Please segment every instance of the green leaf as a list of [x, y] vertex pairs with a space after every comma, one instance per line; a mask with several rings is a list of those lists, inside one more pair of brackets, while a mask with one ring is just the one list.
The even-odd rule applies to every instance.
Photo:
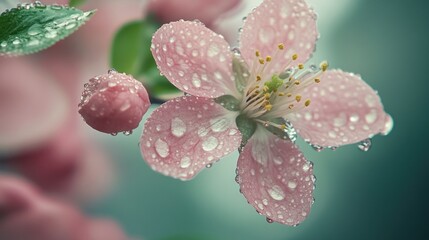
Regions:
[[243, 93], [244, 90], [249, 77], [250, 77], [250, 73], [248, 69], [248, 67], [244, 61], [244, 60], [236, 56], [234, 56], [233, 59], [233, 70], [235, 81], [236, 86], [237, 90], [241, 93]]
[[89, 19], [94, 12], [83, 12], [77, 9], [64, 6], [53, 5], [49, 6], [38, 3], [32, 4], [25, 4], [4, 12], [0, 16], [0, 55], [23, 55], [37, 52], [47, 48], [64, 38], [68, 36], [75, 31]]
[[69, 6], [72, 7], [76, 7], [82, 5], [87, 1], [85, 0], [69, 0]]
[[140, 79], [148, 90], [150, 95], [155, 98], [165, 100], [175, 97], [183, 94], [163, 76], [161, 76], [157, 68], [156, 63], [152, 56], [150, 49], [152, 37], [155, 32], [159, 28], [159, 24], [150, 17], [143, 20], [134, 21], [126, 24], [118, 30], [114, 38], [111, 53], [111, 67], [120, 72], [124, 72], [133, 75], [136, 79]]
[[145, 71], [157, 65], [153, 59], [150, 49], [152, 37], [158, 28], [158, 24], [148, 19], [145, 20], [139, 20], [128, 23], [121, 27], [115, 35], [113, 42], [111, 56], [111, 66], [118, 71], [128, 73], [136, 76], [140, 75]]
[[240, 109], [240, 101], [238, 100], [234, 97], [230, 95], [224, 95], [215, 99], [214, 101], [222, 106], [226, 109], [232, 111], [239, 111]]
[[257, 127], [257, 123], [252, 119], [243, 114], [240, 114], [236, 119], [236, 124], [242, 136], [242, 139], [241, 146], [245, 146], [250, 138], [252, 137], [255, 132]]

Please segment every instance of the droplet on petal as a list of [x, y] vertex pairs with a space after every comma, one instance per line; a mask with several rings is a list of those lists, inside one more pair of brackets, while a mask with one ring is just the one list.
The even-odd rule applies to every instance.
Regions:
[[133, 129], [135, 129], [150, 106], [149, 98], [146, 90], [143, 85], [132, 77], [125, 74], [118, 73], [115, 71], [109, 71], [109, 73], [92, 78], [85, 86], [79, 106], [79, 112], [89, 126], [99, 131], [115, 135], [119, 132], [124, 132], [126, 136], [131, 134]]

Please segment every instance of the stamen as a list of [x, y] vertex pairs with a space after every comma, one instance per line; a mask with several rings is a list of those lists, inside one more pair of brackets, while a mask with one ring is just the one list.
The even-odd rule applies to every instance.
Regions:
[[259, 62], [262, 66], [265, 62], [265, 60], [261, 58], [260, 57]]
[[271, 62], [272, 58], [271, 56], [267, 56], [266, 58], [266, 62]]
[[310, 105], [311, 101], [309, 98], [307, 101], [306, 99], [305, 106], [306, 107], [308, 107]]
[[260, 52], [257, 50], [255, 53], [256, 57], [260, 57]]
[[298, 55], [297, 54], [293, 54], [292, 56], [292, 60], [294, 60], [294, 61], [298, 59]]
[[303, 64], [299, 64], [298, 67], [300, 70], [304, 69], [304, 65]]
[[282, 43], [281, 42], [278, 46], [279, 51], [280, 50], [284, 50], [284, 44]]
[[317, 83], [320, 83], [321, 80], [318, 78], [317, 78], [313, 80]]
[[299, 95], [298, 94], [295, 98], [297, 102], [300, 102], [302, 97]]
[[326, 71], [329, 65], [327, 61], [323, 61], [320, 65], [320, 67], [324, 73]]

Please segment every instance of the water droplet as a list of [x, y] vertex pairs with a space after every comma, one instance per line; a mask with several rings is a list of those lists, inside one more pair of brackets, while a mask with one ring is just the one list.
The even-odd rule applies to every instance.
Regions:
[[297, 183], [293, 181], [289, 181], [288, 184], [287, 184], [290, 189], [295, 189], [297, 187]]
[[34, 36], [40, 34], [42, 32], [41, 25], [39, 24], [35, 24], [33, 25], [29, 28], [27, 33], [29, 34], [27, 35]]
[[51, 39], [57, 37], [57, 32], [52, 30], [52, 31], [47, 32], [45, 35], [46, 38], [50, 38]]
[[125, 131], [122, 133], [126, 136], [128, 136], [132, 134], [134, 132], [131, 130], [127, 131]]
[[122, 104], [122, 105], [119, 110], [122, 112], [123, 112], [129, 109], [131, 106], [130, 102], [128, 100], [126, 101]]
[[211, 168], [213, 164], [211, 163], [210, 163], [206, 165], [206, 168]]
[[37, 39], [32, 39], [27, 43], [27, 47], [28, 46], [32, 47], [30, 46], [36, 46], [41, 42]]
[[372, 143], [371, 139], [366, 139], [359, 143], [358, 148], [361, 150], [365, 152], [369, 151], [372, 145]]
[[374, 123], [377, 119], [377, 111], [375, 109], [371, 109], [371, 110], [365, 117], [366, 122], [369, 124], [370, 124]]
[[155, 149], [159, 156], [163, 157], [161, 158], [166, 158], [169, 154], [169, 148], [168, 144], [164, 141], [160, 139], [158, 139], [155, 143]]
[[213, 136], [211, 136], [205, 140], [202, 144], [202, 147], [204, 151], [211, 151], [215, 149], [218, 145], [218, 139], [215, 137]]
[[324, 147], [317, 145], [315, 145], [311, 144], [312, 147], [315, 151], [320, 152], [324, 149]]
[[192, 84], [197, 88], [201, 87], [201, 81], [198, 76], [198, 74], [194, 73], [192, 79]]
[[268, 194], [275, 200], [280, 201], [284, 199], [285, 195], [283, 191], [279, 186], [275, 185], [273, 187], [267, 190]]
[[387, 115], [384, 128], [381, 133], [383, 136], [384, 134], [384, 136], [389, 134], [393, 128], [394, 124], [393, 118], [389, 115]]
[[303, 166], [303, 171], [306, 172], [309, 170], [310, 170], [311, 164], [307, 163], [306, 162]]
[[239, 175], [237, 174], [235, 177], [235, 181], [238, 185], [239, 184], [241, 183], [241, 179]]
[[212, 43], [209, 47], [207, 53], [207, 54], [209, 57], [213, 57], [219, 54], [220, 52], [220, 50], [217, 44], [216, 43]]
[[171, 131], [174, 136], [178, 137], [182, 137], [185, 133], [187, 129], [186, 128], [186, 124], [181, 119], [176, 117], [177, 118], [173, 118], [171, 122]]
[[15, 45], [17, 45], [21, 43], [22, 42], [18, 39], [15, 39], [12, 43]]
[[6, 47], [8, 45], [6, 41], [3, 41], [0, 45], [2, 47]]
[[229, 126], [230, 122], [225, 118], [217, 118], [219, 119], [214, 119], [210, 120], [210, 122], [211, 128], [213, 132], [223, 132], [227, 130]]
[[297, 138], [297, 132], [293, 125], [292, 124], [292, 123], [286, 120], [285, 122], [286, 128], [285, 127], [284, 131], [287, 135], [289, 139], [293, 142], [295, 142]]
[[266, 220], [268, 223], [272, 223], [275, 222], [271, 219], [267, 217]]
[[111, 133], [112, 136], [117, 136], [118, 133]]
[[180, 167], [183, 168], [188, 168], [191, 164], [191, 159], [188, 157], [186, 156], [182, 158], [180, 163]]
[[69, 30], [73, 28], [76, 27], [77, 24], [73, 22], [71, 23], [70, 23], [65, 27], [68, 31]]
[[352, 114], [350, 117], [350, 121], [354, 123], [358, 122], [359, 120], [359, 116], [356, 114]]

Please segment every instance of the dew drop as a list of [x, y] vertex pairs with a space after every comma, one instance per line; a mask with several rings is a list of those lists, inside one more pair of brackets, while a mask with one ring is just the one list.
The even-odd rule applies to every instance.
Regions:
[[294, 190], [297, 186], [297, 183], [293, 181], [289, 181], [287, 185], [290, 189]]
[[206, 165], [206, 168], [210, 168], [214, 165], [211, 163], [210, 163]]
[[369, 124], [370, 124], [374, 123], [377, 119], [377, 111], [375, 109], [371, 109], [371, 110], [365, 117], [366, 122]]
[[229, 121], [225, 118], [222, 118], [218, 119], [214, 119], [210, 120], [211, 128], [213, 132], [223, 132], [227, 130], [229, 126]]
[[359, 120], [359, 116], [356, 114], [352, 114], [350, 117], [350, 121], [354, 123], [358, 122]]
[[210, 57], [213, 57], [219, 54], [220, 52], [220, 50], [217, 44], [216, 43], [212, 43], [209, 47], [207, 51], [207, 55]]
[[188, 157], [186, 156], [182, 158], [180, 163], [180, 167], [186, 169], [184, 168], [188, 168], [191, 164], [191, 159]]
[[215, 149], [218, 145], [218, 139], [215, 137], [213, 136], [211, 136], [205, 140], [202, 144], [202, 147], [204, 151], [211, 151]]
[[57, 36], [57, 32], [55, 31], [50, 31], [46, 33], [45, 36], [46, 38], [50, 38], [51, 39], [56, 37]]
[[201, 81], [196, 73], [194, 73], [192, 79], [192, 84], [197, 88], [201, 87]]
[[394, 124], [392, 117], [389, 115], [387, 115], [384, 128], [381, 133], [381, 134], [385, 136], [389, 134], [393, 128]]
[[164, 141], [160, 139], [158, 139], [155, 143], [155, 149], [159, 156], [163, 157], [161, 158], [166, 158], [169, 154], [169, 148], [168, 144]]
[[36, 46], [40, 43], [38, 39], [32, 39], [27, 43], [28, 44], [26, 45], [31, 47], [32, 46]]
[[267, 217], [266, 220], [267, 222], [271, 224], [271, 223], [275, 222], [273, 220]]
[[132, 134], [134, 132], [131, 130], [127, 131], [125, 131], [122, 133], [126, 136], [128, 136]]
[[22, 42], [18, 39], [15, 39], [12, 43], [15, 45], [17, 45], [21, 43]]
[[324, 147], [317, 145], [315, 145], [311, 144], [311, 147], [317, 152], [321, 152], [324, 148]]
[[267, 190], [268, 194], [275, 200], [280, 201], [284, 199], [285, 195], [283, 191], [279, 186], [275, 185], [273, 187]]
[[75, 23], [69, 23], [65, 28], [68, 30], [72, 29], [72, 28], [76, 27], [77, 24]]
[[41, 27], [41, 25], [39, 24], [35, 24], [33, 25], [29, 28], [27, 33], [29, 34], [27, 35], [34, 36], [40, 34], [42, 32]]
[[372, 145], [372, 143], [371, 139], [368, 139], [364, 140], [358, 144], [358, 148], [363, 151], [365, 152], [369, 151]]
[[109, 133], [113, 136], [117, 136], [118, 133]]
[[174, 136], [178, 137], [182, 137], [185, 133], [187, 129], [186, 128], [186, 124], [181, 119], [176, 117], [177, 118], [173, 118], [171, 122], [171, 131]]
[[8, 45], [6, 41], [3, 41], [0, 45], [2, 47], [6, 47]]

